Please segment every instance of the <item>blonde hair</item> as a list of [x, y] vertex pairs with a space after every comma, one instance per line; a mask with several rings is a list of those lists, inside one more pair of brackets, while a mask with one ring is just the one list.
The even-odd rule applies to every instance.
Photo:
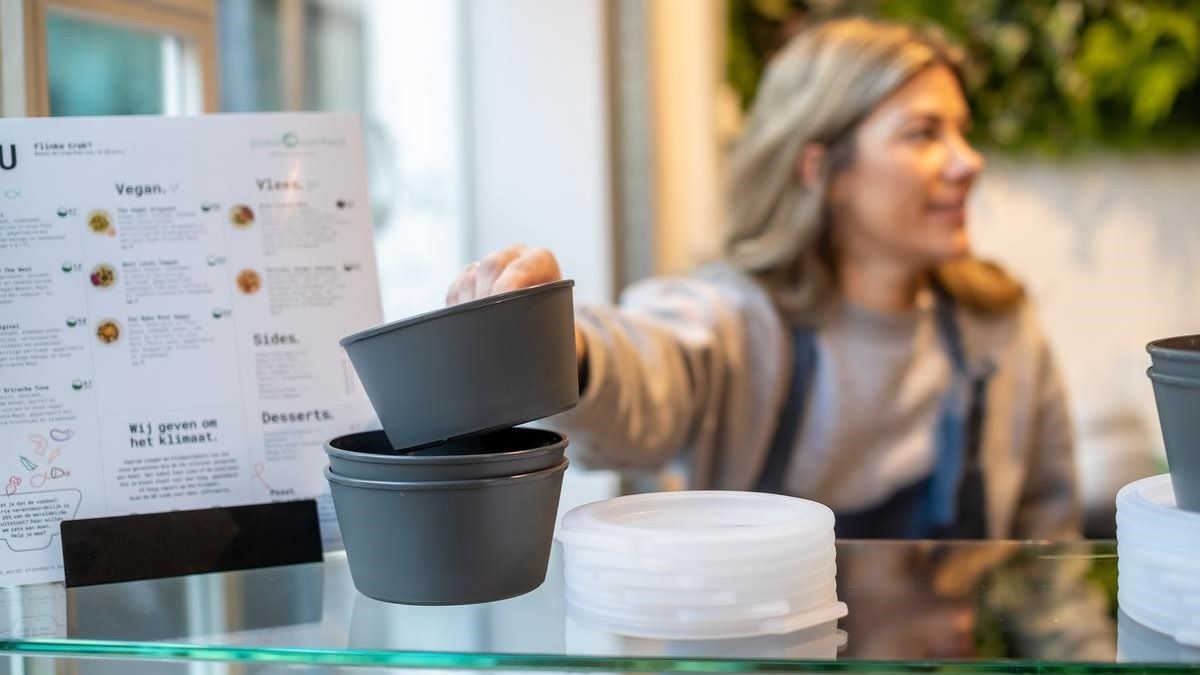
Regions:
[[[754, 278], [769, 291], [782, 311], [800, 320], [812, 320], [836, 290], [825, 195], [829, 179], [854, 161], [854, 129], [886, 98], [921, 71], [944, 64], [958, 75], [960, 58], [944, 44], [909, 27], [859, 19], [845, 19], [817, 25], [794, 38], [769, 64], [744, 131], [729, 158], [729, 214], [724, 241], [724, 257], [735, 267]], [[1022, 288], [998, 267], [969, 257], [935, 269], [934, 279], [965, 307], [988, 312], [1002, 311], [1016, 305], [1023, 295]], [[826, 147], [824, 166], [815, 184], [807, 185], [797, 176], [796, 161], [803, 148], [813, 142]]]

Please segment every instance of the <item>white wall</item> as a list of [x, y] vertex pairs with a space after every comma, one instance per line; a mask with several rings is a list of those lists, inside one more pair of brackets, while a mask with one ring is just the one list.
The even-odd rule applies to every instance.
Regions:
[[472, 211], [473, 231], [469, 248], [473, 258], [516, 242], [547, 247], [556, 252], [565, 275], [576, 279], [575, 301], [609, 301], [613, 275], [612, 255], [609, 139], [606, 106], [604, 21], [603, 0], [490, 0], [469, 3], [468, 41]]
[[1180, 157], [1093, 156], [1067, 163], [993, 158], [971, 203], [971, 221], [978, 252], [998, 259], [1025, 281], [1032, 294], [1061, 363], [1076, 416], [1084, 487], [1096, 500], [1106, 501], [1121, 483], [1160, 469], [1151, 458], [1162, 457], [1161, 441], [1151, 387], [1144, 371], [1150, 363], [1143, 345], [1157, 337], [1200, 332], [1200, 195], [1196, 177], [1200, 175], [1200, 155]]

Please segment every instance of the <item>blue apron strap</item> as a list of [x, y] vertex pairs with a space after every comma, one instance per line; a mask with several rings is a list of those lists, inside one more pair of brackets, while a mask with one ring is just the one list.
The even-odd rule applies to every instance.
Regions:
[[954, 369], [951, 386], [943, 400], [935, 441], [936, 460], [933, 473], [930, 477], [923, 508], [915, 514], [914, 530], [921, 536], [935, 538], [983, 538], [987, 536], [985, 488], [983, 481], [980, 453], [989, 369], [974, 374], [969, 368], [954, 300], [945, 289], [934, 283], [938, 331]]
[[987, 381], [991, 374], [990, 370], [971, 379], [972, 395], [966, 431], [966, 456], [957, 496], [957, 516], [952, 527], [945, 534], [946, 538], [963, 539], [980, 539], [988, 537], [986, 501], [986, 488], [983, 477], [981, 457], [982, 431], [986, 403]]
[[793, 375], [790, 379], [789, 389], [779, 420], [778, 427], [755, 489], [761, 492], [783, 494], [788, 467], [795, 449], [796, 438], [802, 423], [817, 357], [815, 331], [812, 326], [797, 326], [793, 331]]

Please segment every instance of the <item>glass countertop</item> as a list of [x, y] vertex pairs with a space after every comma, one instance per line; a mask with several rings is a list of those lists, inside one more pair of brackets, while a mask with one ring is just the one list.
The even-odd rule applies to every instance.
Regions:
[[68, 658], [100, 656], [182, 662], [205, 661], [476, 670], [670, 671], [977, 672], [1200, 672], [1200, 648], [1188, 647], [1131, 620], [1116, 605], [1116, 545], [1112, 542], [1037, 543], [996, 541], [962, 542], [843, 540], [837, 543], [837, 588], [850, 613], [840, 621], [782, 636], [706, 641], [649, 640], [610, 634], [572, 616], [565, 602], [561, 553], [556, 546], [545, 584], [525, 596], [488, 604], [437, 607], [393, 605], [367, 598], [354, 589], [344, 553], [330, 553], [322, 563], [67, 589], [60, 583], [1, 590], [0, 649], [9, 654]]

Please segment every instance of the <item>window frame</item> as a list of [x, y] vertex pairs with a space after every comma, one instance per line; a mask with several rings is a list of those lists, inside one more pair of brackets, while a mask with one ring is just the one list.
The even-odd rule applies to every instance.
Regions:
[[23, 51], [24, 63], [25, 116], [35, 117], [50, 116], [46, 27], [47, 15], [55, 12], [116, 26], [177, 36], [195, 50], [195, 76], [200, 82], [200, 112], [216, 112], [219, 107], [219, 86], [216, 53], [217, 43], [214, 0], [23, 0], [24, 37]]

